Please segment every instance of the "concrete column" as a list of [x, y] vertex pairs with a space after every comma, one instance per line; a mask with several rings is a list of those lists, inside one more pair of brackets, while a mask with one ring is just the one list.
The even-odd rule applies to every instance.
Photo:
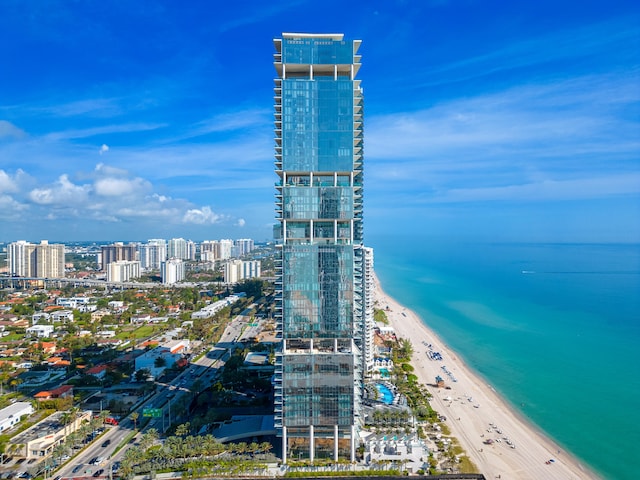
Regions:
[[339, 452], [338, 448], [339, 440], [339, 429], [338, 425], [334, 425], [334, 461], [338, 462], [339, 458]]
[[314, 441], [314, 426], [310, 424], [309, 431], [309, 456], [310, 462], [314, 462], [314, 452], [315, 448]]
[[287, 464], [287, 427], [283, 425], [282, 430], [282, 458], [283, 464]]
[[355, 425], [351, 425], [351, 462], [355, 462], [356, 458], [356, 438], [355, 440], [356, 432]]

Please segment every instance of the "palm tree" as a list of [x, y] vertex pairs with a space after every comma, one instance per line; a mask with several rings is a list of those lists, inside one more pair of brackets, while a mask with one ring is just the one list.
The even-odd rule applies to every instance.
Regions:
[[248, 446], [247, 448], [248, 452], [254, 455], [259, 451], [260, 451], [260, 445], [256, 442], [251, 442]]
[[69, 444], [72, 448], [77, 444], [79, 439], [81, 438], [81, 428], [83, 427], [81, 427], [71, 432], [67, 438]]
[[190, 430], [190, 422], [186, 422], [186, 423], [178, 425], [175, 431], [175, 435], [182, 437], [184, 437], [189, 434]]
[[68, 434], [68, 426], [73, 420], [73, 416], [71, 412], [69, 411], [64, 411], [60, 416], [60, 422], [65, 428], [64, 427], [65, 433], [65, 438]]
[[76, 432], [77, 428], [75, 423], [78, 417], [80, 412], [80, 408], [76, 406], [72, 406], [69, 410], [70, 418], [70, 424], [73, 424], [73, 427], [72, 432]]
[[139, 417], [139, 413], [137, 412], [132, 412], [130, 416], [131, 419], [134, 423], [134, 430], [137, 430], [137, 421]]
[[271, 451], [273, 447], [271, 443], [267, 442], [262, 442], [260, 445], [260, 451], [267, 453]]
[[108, 418], [110, 416], [111, 412], [108, 410], [101, 410], [99, 414], [99, 417], [103, 425], [104, 425], [106, 418]]
[[159, 437], [158, 430], [154, 428], [150, 428], [145, 434], [144, 433], [140, 442], [140, 446], [142, 450], [146, 450], [154, 444]]
[[60, 461], [62, 457], [70, 451], [69, 446], [65, 443], [58, 443], [54, 448], [52, 452], [53, 459], [55, 460], [56, 458], [59, 460], [58, 463], [62, 463]]

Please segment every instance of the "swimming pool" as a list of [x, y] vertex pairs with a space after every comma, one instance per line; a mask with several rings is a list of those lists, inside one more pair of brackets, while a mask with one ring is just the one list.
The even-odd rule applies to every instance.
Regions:
[[386, 385], [380, 384], [376, 384], [376, 389], [377, 389], [380, 396], [379, 400], [386, 404], [392, 404], [393, 402], [394, 396], [392, 392]]

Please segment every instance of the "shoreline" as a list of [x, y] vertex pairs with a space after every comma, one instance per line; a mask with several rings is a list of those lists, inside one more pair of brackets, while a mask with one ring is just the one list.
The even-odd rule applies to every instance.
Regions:
[[[420, 382], [426, 385], [433, 396], [430, 401], [432, 407], [447, 418], [446, 423], [470, 459], [487, 479], [497, 478], [538, 479], [601, 479], [598, 475], [559, 445], [533, 423], [516, 410], [489, 384], [478, 374], [472, 371], [459, 356], [415, 313], [384, 292], [379, 278], [374, 273], [376, 307], [385, 311], [389, 323], [398, 337], [411, 340], [414, 352], [411, 363]], [[433, 385], [438, 374], [449, 388], [438, 388]], [[427, 354], [429, 350], [441, 353], [441, 360], [430, 359]], [[493, 444], [484, 444], [489, 439], [493, 440]]]

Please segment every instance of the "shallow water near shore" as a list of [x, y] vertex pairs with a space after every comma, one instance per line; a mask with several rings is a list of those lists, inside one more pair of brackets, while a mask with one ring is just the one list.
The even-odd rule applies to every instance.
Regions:
[[605, 478], [634, 479], [636, 445], [640, 442], [640, 426], [640, 379], [636, 371], [640, 361], [640, 245], [618, 244], [458, 244], [385, 238], [376, 238], [371, 244], [375, 250], [375, 269], [385, 291], [416, 313], [458, 354], [524, 416], [557, 442]]

